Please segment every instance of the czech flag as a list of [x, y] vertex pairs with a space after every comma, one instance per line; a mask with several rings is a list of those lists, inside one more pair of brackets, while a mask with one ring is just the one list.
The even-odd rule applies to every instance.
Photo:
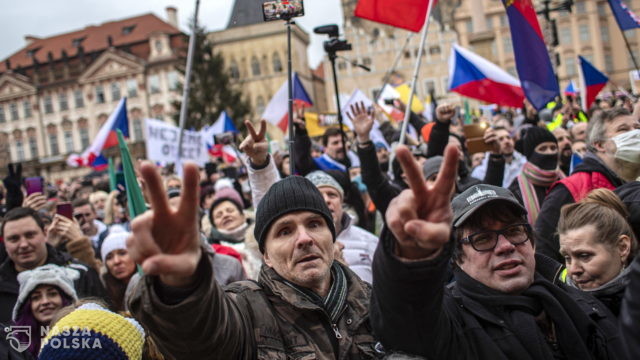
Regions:
[[[261, 117], [270, 123], [280, 128], [283, 132], [287, 132], [288, 120], [288, 83], [286, 80], [284, 83], [268, 104]], [[309, 107], [314, 106], [308, 94], [298, 76], [295, 72], [293, 78], [293, 92], [294, 108], [305, 107]]]
[[[425, 23], [430, 0], [359, 0], [356, 6], [354, 14], [358, 17], [415, 32], [419, 32], [423, 27]], [[434, 7], [437, 0], [433, 0]]]
[[508, 15], [517, 70], [524, 94], [530, 102], [537, 110], [541, 110], [551, 101], [560, 95], [559, 85], [556, 79], [548, 52], [538, 21], [535, 9], [531, 0], [502, 0]]
[[640, 27], [640, 18], [628, 8], [626, 4], [621, 0], [608, 0], [609, 4], [618, 24], [622, 31], [638, 28]]
[[606, 85], [608, 81], [608, 77], [598, 70], [582, 56], [579, 56], [580, 68], [581, 89], [582, 107], [584, 111], [588, 110], [595, 100], [598, 94]]
[[237, 133], [239, 132], [236, 127], [232, 120], [224, 110], [219, 117], [213, 125], [209, 128], [213, 134], [222, 134], [228, 132]]
[[489, 103], [512, 107], [522, 107], [524, 100], [524, 94], [518, 80], [499, 67], [480, 56], [454, 43], [449, 61], [449, 91], [457, 92], [463, 96], [484, 101]]
[[232, 120], [224, 110], [213, 125], [203, 128], [201, 132], [203, 138], [208, 152], [212, 157], [222, 158], [227, 163], [232, 163], [236, 161], [235, 151], [231, 145], [216, 144], [215, 135], [220, 135], [226, 133], [239, 133]]
[[570, 96], [574, 97], [578, 94], [578, 90], [577, 90], [573, 81], [572, 79], [567, 86], [564, 91], [565, 96]]
[[108, 160], [102, 155], [102, 151], [114, 146], [118, 146], [118, 139], [116, 130], [120, 130], [125, 138], [129, 138], [129, 131], [127, 110], [126, 103], [126, 97], [122, 97], [116, 108], [98, 132], [92, 143], [81, 155], [73, 154], [68, 157], [67, 164], [73, 167], [84, 166], [90, 166], [96, 170], [100, 171], [108, 168]]

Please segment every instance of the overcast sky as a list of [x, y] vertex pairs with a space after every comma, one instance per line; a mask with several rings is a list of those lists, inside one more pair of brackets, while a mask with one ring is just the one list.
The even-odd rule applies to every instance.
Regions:
[[[40, 37], [45, 37], [80, 29], [92, 24], [96, 25], [108, 21], [120, 19], [151, 12], [166, 20], [165, 7], [171, 5], [177, 7], [180, 25], [183, 31], [189, 31], [185, 28], [195, 9], [195, 0], [57, 0], [18, 0], [5, 4], [0, 12], [0, 59], [4, 59], [25, 46], [24, 35], [28, 34]], [[297, 22], [312, 35], [312, 27], [332, 23], [342, 24], [342, 12], [339, 0], [306, 0], [305, 5], [306, 16]], [[199, 22], [209, 30], [220, 30], [226, 27], [234, 0], [201, 0], [200, 7]], [[321, 61], [323, 54], [322, 43], [324, 37], [312, 36], [312, 42], [309, 51], [310, 66], [314, 67]]]

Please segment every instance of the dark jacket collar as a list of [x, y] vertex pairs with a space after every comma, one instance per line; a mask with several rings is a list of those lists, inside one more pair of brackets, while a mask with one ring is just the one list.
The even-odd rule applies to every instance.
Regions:
[[606, 176], [609, 181], [616, 187], [623, 185], [626, 182], [618, 176], [615, 172], [605, 165], [603, 161], [596, 155], [588, 151], [585, 155], [582, 163], [578, 165], [574, 171], [574, 173], [579, 172], [597, 172], [601, 173]]

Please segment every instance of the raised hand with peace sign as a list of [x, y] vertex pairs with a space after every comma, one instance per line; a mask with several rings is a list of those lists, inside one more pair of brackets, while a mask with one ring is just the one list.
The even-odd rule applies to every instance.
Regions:
[[127, 247], [130, 255], [137, 264], [141, 264], [143, 270], [146, 274], [159, 276], [161, 281], [167, 285], [177, 287], [185, 287], [195, 282], [195, 274], [197, 266], [202, 256], [197, 223], [198, 219], [199, 195], [199, 178], [198, 167], [192, 163], [185, 163], [183, 172], [184, 178], [180, 204], [177, 209], [170, 207], [168, 201], [161, 178], [154, 164], [145, 160], [140, 167], [140, 172], [147, 185], [149, 198], [152, 209], [134, 219], [131, 226], [133, 235], [127, 239]]
[[263, 165], [267, 162], [268, 156], [269, 145], [266, 139], [266, 122], [263, 118], [260, 124], [260, 128], [257, 133], [250, 121], [245, 121], [245, 125], [249, 132], [249, 134], [240, 145], [239, 149], [247, 155], [251, 160], [252, 164], [259, 167]]
[[458, 162], [458, 151], [456, 147], [449, 144], [445, 150], [444, 160], [435, 182], [432, 186], [427, 186], [421, 168], [406, 146], [399, 146], [395, 154], [405, 173], [410, 189], [404, 191], [398, 196], [392, 200], [386, 213], [387, 223], [397, 242], [396, 253], [399, 257], [410, 260], [433, 258], [439, 254], [443, 246], [449, 241], [453, 214], [451, 206], [451, 195], [454, 188]]

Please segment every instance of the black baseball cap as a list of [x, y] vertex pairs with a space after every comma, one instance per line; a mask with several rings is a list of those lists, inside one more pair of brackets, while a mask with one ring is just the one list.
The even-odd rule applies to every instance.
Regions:
[[480, 184], [471, 187], [455, 197], [452, 202], [452, 206], [454, 214], [453, 221], [453, 226], [458, 227], [463, 224], [466, 220], [483, 206], [494, 201], [504, 201], [512, 204], [523, 214], [527, 213], [526, 209], [522, 206], [512, 193], [507, 189], [491, 185], [484, 184]]

